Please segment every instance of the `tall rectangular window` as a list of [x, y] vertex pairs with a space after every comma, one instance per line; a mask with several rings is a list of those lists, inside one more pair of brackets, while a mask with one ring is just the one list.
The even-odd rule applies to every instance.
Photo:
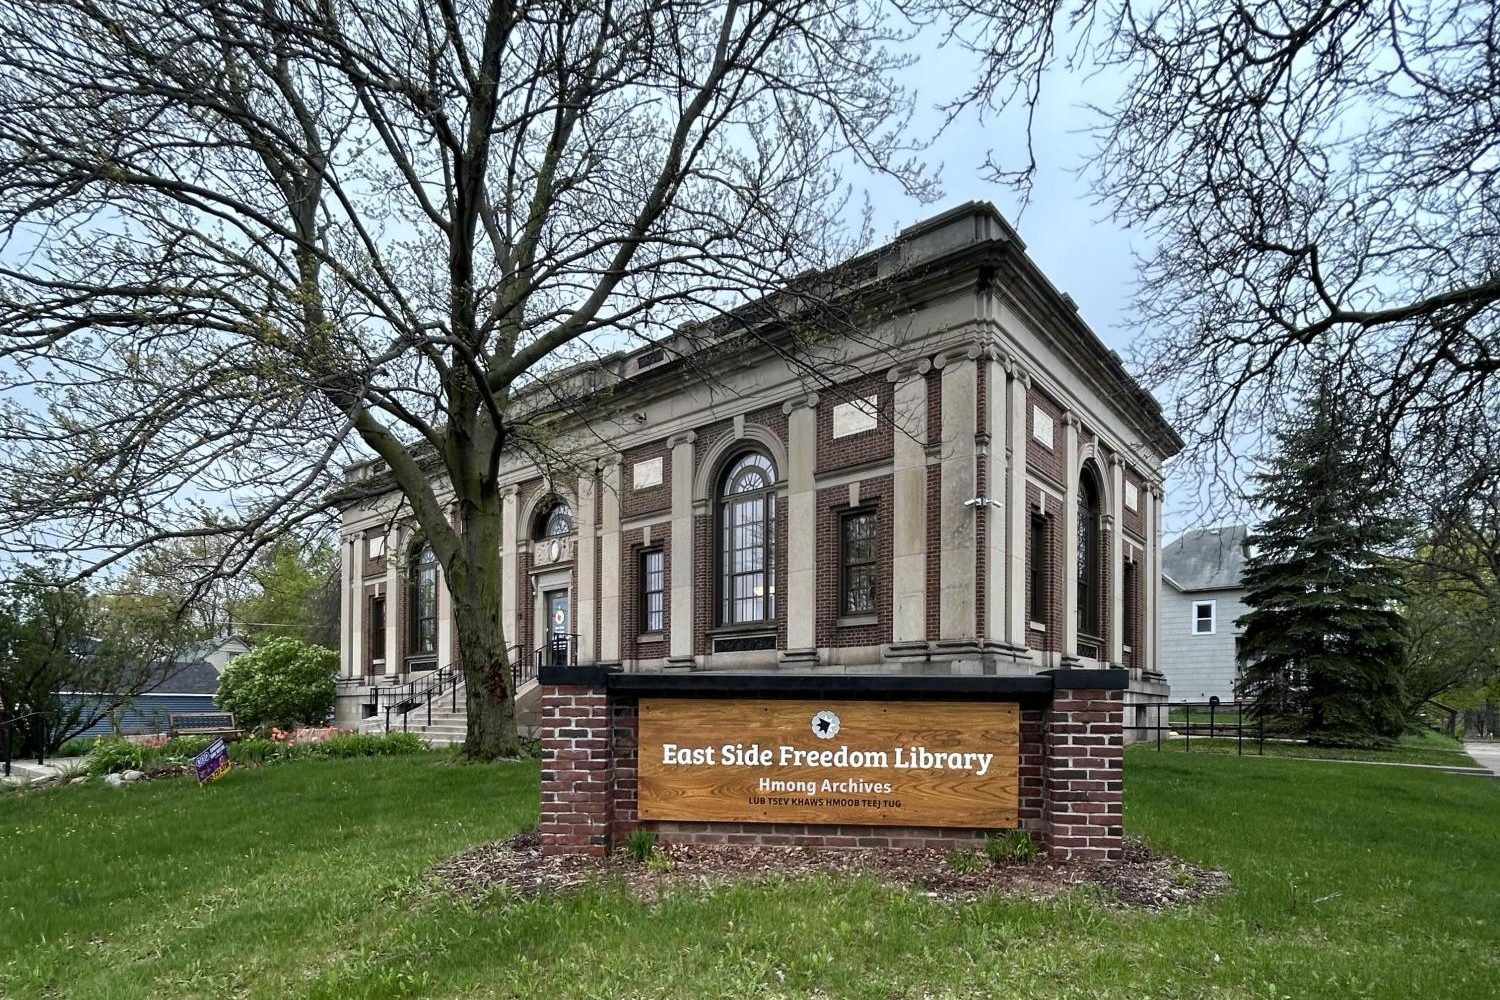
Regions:
[[1039, 513], [1032, 513], [1030, 521], [1030, 558], [1029, 591], [1030, 618], [1033, 622], [1042, 623], [1047, 621], [1048, 548], [1046, 517]]
[[1193, 634], [1198, 635], [1211, 635], [1216, 633], [1216, 601], [1204, 601], [1194, 603]]
[[368, 665], [373, 668], [376, 664], [383, 663], [385, 658], [386, 634], [386, 601], [384, 596], [372, 596], [369, 600], [367, 622], [368, 647], [369, 651]]
[[874, 511], [859, 511], [844, 515], [841, 520], [841, 614], [846, 615], [867, 615], [876, 613], [877, 560], [877, 519]]
[[640, 558], [641, 613], [640, 630], [646, 633], [658, 633], [664, 630], [664, 553], [659, 548], [642, 552]]

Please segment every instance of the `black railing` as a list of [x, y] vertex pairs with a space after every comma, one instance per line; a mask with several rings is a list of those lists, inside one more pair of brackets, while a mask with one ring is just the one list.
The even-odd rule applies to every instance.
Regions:
[[1264, 717], [1254, 712], [1249, 702], [1225, 702], [1215, 697], [1205, 701], [1159, 702], [1143, 706], [1145, 717], [1127, 718], [1124, 727], [1127, 733], [1133, 733], [1138, 742], [1153, 737], [1157, 750], [1161, 749], [1165, 740], [1181, 740], [1184, 750], [1191, 751], [1193, 739], [1234, 739], [1236, 754], [1243, 755], [1248, 745], [1251, 753], [1263, 754], [1266, 734]]
[[522, 645], [516, 644], [507, 649], [507, 658], [511, 666], [512, 684], [512, 691], [518, 691], [521, 685], [536, 677], [535, 659], [525, 656]]
[[[449, 711], [456, 714], [458, 710], [458, 692], [465, 685], [461, 661], [455, 661], [417, 679], [398, 684], [372, 686], [372, 696], [377, 714], [385, 713], [385, 730], [391, 730], [393, 714], [400, 717], [402, 731], [407, 731], [409, 714], [426, 708], [426, 725], [432, 725], [432, 706], [446, 693], [450, 702]], [[518, 644], [507, 649], [514, 689], [536, 677], [537, 666], [541, 661], [541, 649], [535, 658], [525, 657], [522, 646]], [[570, 636], [572, 643], [568, 648], [568, 664], [572, 664], [577, 636]]]
[[[550, 633], [545, 644], [535, 651], [534, 661], [537, 671], [543, 666], [555, 667], [576, 666], [577, 662], [578, 633]], [[537, 676], [533, 672], [532, 677]]]
[[[0, 717], [0, 760], [4, 760], [0, 766], [4, 777], [11, 777], [13, 731], [18, 724], [29, 719], [45, 720], [49, 718], [48, 713], [38, 712], [29, 712], [22, 715], [11, 717]], [[45, 730], [37, 735], [37, 765], [44, 765], [47, 737]]]
[[395, 685], [377, 685], [372, 688], [372, 694], [377, 714], [384, 711], [386, 732], [392, 729], [392, 713], [400, 715], [403, 731], [407, 730], [409, 714], [413, 711], [426, 707], [427, 725], [431, 725], [432, 703], [444, 693], [450, 693], [456, 712], [456, 694], [461, 673], [452, 663], [436, 669], [426, 676]]

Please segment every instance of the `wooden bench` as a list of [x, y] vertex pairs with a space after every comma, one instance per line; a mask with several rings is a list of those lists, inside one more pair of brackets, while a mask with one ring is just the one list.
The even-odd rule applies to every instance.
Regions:
[[230, 742], [243, 738], [243, 732], [237, 728], [233, 714], [225, 712], [193, 712], [189, 713], [169, 713], [169, 735], [173, 737], [184, 735], [221, 737]]

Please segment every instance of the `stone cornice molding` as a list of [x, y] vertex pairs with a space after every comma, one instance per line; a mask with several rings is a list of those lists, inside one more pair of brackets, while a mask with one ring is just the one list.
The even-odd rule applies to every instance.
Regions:
[[902, 363], [889, 368], [886, 373], [886, 381], [893, 383], [898, 383], [906, 380], [924, 377], [933, 367], [931, 360], [924, 357], [911, 362]]
[[819, 394], [814, 392], [792, 397], [784, 402], [781, 407], [783, 415], [789, 416], [795, 411], [802, 408], [816, 409], [820, 400]]
[[940, 370], [950, 364], [967, 360], [976, 360], [982, 355], [982, 347], [977, 343], [972, 343], [948, 351], [940, 355], [935, 356], [932, 360], [933, 367]]

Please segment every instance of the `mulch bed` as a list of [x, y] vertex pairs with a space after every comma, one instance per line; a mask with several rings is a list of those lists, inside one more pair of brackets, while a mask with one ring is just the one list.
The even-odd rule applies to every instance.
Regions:
[[701, 889], [718, 884], [761, 881], [773, 877], [791, 879], [821, 876], [870, 876], [892, 887], [916, 889], [941, 902], [971, 902], [988, 893], [1045, 901], [1076, 887], [1094, 887], [1112, 905], [1158, 910], [1215, 896], [1228, 890], [1228, 875], [1150, 851], [1143, 843], [1127, 840], [1122, 861], [1109, 863], [1057, 862], [1042, 858], [1031, 864], [984, 865], [974, 872], [960, 872], [948, 863], [948, 852], [934, 849], [861, 850], [703, 845], [663, 845], [657, 853], [669, 860], [650, 867], [618, 853], [607, 859], [565, 855], [543, 857], [536, 833], [526, 833], [510, 839], [476, 846], [436, 866], [433, 872], [446, 891], [477, 901], [499, 891], [522, 898], [554, 895], [618, 879], [648, 903], [669, 891]]

